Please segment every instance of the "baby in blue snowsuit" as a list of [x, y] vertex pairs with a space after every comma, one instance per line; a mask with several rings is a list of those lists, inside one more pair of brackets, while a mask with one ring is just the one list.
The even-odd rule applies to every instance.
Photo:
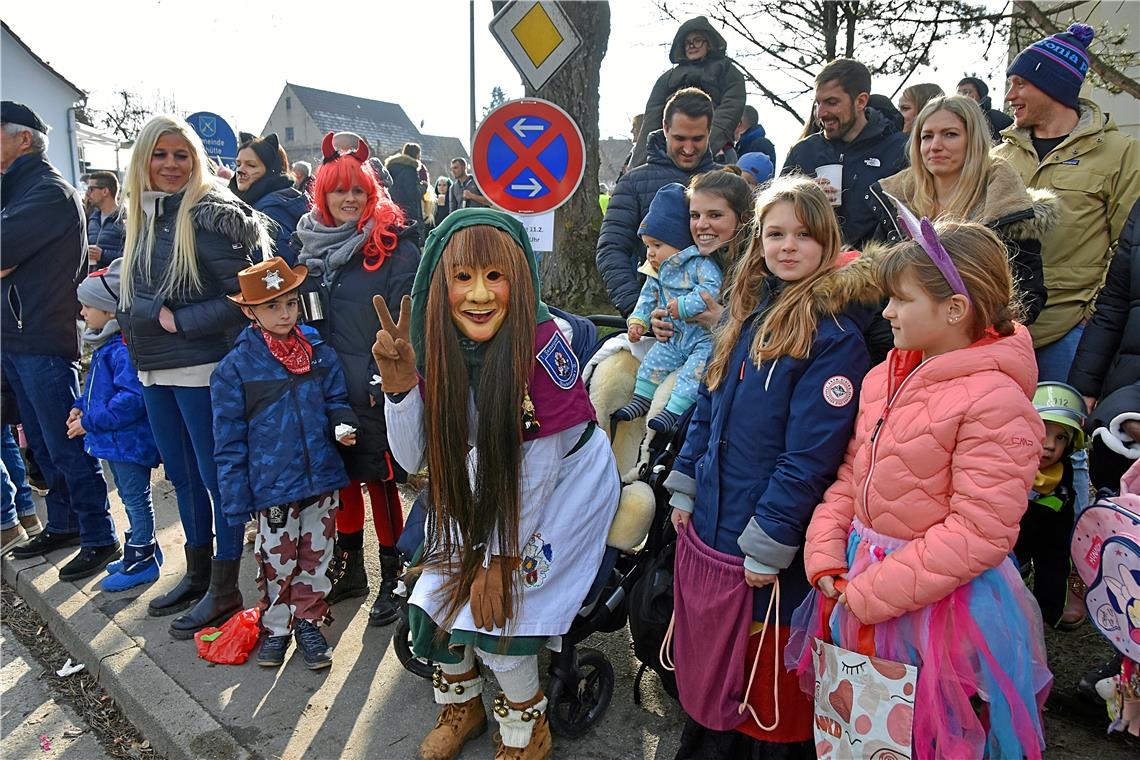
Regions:
[[684, 185], [669, 183], [657, 192], [638, 231], [647, 247], [647, 260], [638, 270], [647, 275], [636, 306], [627, 321], [629, 340], [637, 343], [649, 329], [651, 312], [656, 308], [666, 308], [673, 318], [674, 333], [667, 342], [654, 342], [639, 367], [633, 399], [612, 416], [618, 420], [628, 421], [647, 414], [656, 389], [672, 371], [679, 370], [677, 380], [665, 409], [647, 422], [650, 428], [660, 433], [672, 433], [681, 416], [694, 404], [712, 346], [712, 336], [708, 330], [688, 320], [707, 309], [702, 291], [717, 299], [722, 282], [722, 273], [714, 260], [701, 254], [691, 238]]

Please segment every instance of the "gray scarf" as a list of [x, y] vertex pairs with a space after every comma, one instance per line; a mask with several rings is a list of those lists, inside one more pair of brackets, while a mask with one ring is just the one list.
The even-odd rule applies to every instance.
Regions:
[[320, 276], [322, 284], [328, 284], [339, 269], [343, 267], [363, 246], [370, 235], [375, 224], [373, 220], [368, 221], [360, 232], [356, 230], [357, 222], [351, 221], [335, 227], [326, 226], [317, 221], [313, 212], [301, 216], [295, 231], [303, 246], [297, 261], [308, 267], [310, 273]]
[[91, 346], [92, 350], [98, 349], [109, 339], [113, 337], [121, 331], [116, 319], [111, 319], [106, 324], [101, 331], [96, 332], [90, 328], [85, 327], [82, 337], [84, 342]]

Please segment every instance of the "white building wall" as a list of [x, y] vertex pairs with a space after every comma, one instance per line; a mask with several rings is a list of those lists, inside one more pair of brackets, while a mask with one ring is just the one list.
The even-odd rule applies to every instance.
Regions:
[[78, 159], [74, 136], [69, 128], [69, 110], [77, 100], [75, 91], [28, 54], [25, 48], [4, 29], [0, 41], [0, 99], [21, 102], [33, 109], [50, 128], [48, 159], [73, 186], [78, 184]]

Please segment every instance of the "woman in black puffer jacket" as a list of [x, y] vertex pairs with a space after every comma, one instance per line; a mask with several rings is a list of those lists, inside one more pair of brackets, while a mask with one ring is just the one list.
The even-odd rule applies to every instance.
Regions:
[[265, 215], [272, 222], [270, 229], [274, 242], [274, 253], [283, 258], [292, 266], [296, 263], [295, 254], [289, 243], [300, 217], [309, 211], [309, 200], [307, 195], [295, 188], [293, 178], [289, 173], [290, 166], [287, 154], [280, 146], [276, 132], [260, 137], [240, 132], [241, 143], [236, 157], [237, 169], [229, 183], [229, 189], [240, 199]]
[[183, 119], [156, 115], [140, 131], [125, 184], [128, 214], [118, 321], [141, 380], [147, 412], [168, 477], [174, 486], [186, 542], [186, 574], [173, 590], [151, 601], [148, 612], [156, 617], [195, 607], [172, 622], [171, 633], [177, 638], [191, 638], [198, 629], [218, 624], [243, 605], [237, 583], [243, 536], [242, 524], [229, 525], [222, 510], [215, 465], [209, 380], [214, 367], [230, 349], [245, 320], [238, 307], [225, 297], [239, 290], [237, 274], [270, 246], [264, 218], [215, 184], [202, 142]]
[[381, 625], [393, 622], [398, 614], [393, 594], [402, 565], [394, 545], [403, 528], [403, 512], [396, 484], [406, 477], [389, 452], [378, 372], [371, 352], [380, 324], [371, 298], [378, 294], [394, 305], [410, 292], [419, 260], [419, 225], [407, 225], [401, 208], [382, 190], [368, 161], [368, 145], [352, 133], [328, 134], [323, 142], [324, 161], [316, 175], [312, 211], [300, 219], [293, 243], [300, 246], [299, 263], [308, 267], [310, 275], [304, 289], [306, 304], [319, 297], [321, 315], [307, 314], [310, 321], [335, 350], [345, 371], [350, 404], [360, 423], [355, 447], [339, 448], [352, 483], [340, 492], [340, 507], [337, 512], [337, 548], [329, 571], [334, 580], [328, 603], [369, 593], [363, 558], [364, 505], [361, 485], [367, 487], [379, 546], [382, 575], [380, 592], [368, 616], [371, 624]]

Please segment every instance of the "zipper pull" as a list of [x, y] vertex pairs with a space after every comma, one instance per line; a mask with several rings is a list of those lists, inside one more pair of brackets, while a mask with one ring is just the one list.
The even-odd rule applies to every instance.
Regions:
[[879, 418], [876, 424], [872, 434], [869, 441], [873, 444], [885, 420], [885, 416]]
[[740, 371], [739, 376], [739, 380], [743, 381], [745, 373], [747, 359], [743, 359], [741, 363]]

